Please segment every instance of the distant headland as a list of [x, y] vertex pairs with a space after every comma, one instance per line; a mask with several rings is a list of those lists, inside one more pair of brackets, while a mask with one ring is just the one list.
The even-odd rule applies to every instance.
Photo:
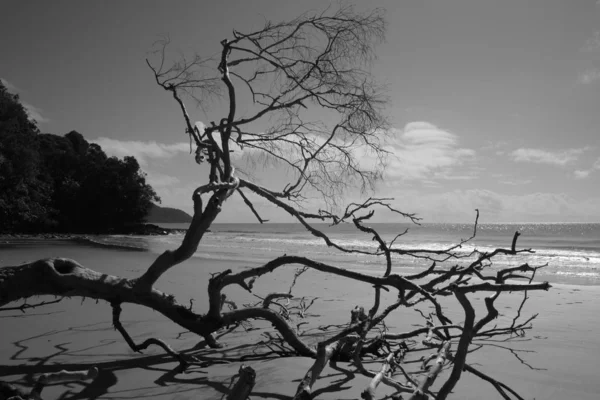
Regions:
[[192, 217], [184, 211], [179, 209], [167, 207], [163, 207], [153, 204], [149, 210], [146, 220], [147, 223], [155, 224], [164, 223], [188, 223], [192, 221]]

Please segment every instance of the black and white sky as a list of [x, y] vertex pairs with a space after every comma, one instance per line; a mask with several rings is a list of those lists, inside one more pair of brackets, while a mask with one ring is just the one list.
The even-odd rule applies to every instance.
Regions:
[[[398, 208], [419, 213], [428, 221], [472, 221], [475, 207], [481, 209], [483, 222], [600, 222], [600, 5], [591, 0], [390, 0], [352, 2], [360, 10], [383, 7], [389, 24], [386, 43], [378, 47], [373, 72], [386, 86], [390, 102], [388, 110], [393, 126], [390, 148], [397, 156], [377, 190], [377, 195], [395, 197]], [[89, 140], [97, 142], [111, 155], [135, 154], [165, 204], [191, 211], [191, 191], [201, 183], [184, 131], [184, 123], [173, 100], [156, 85], [144, 61], [155, 40], [168, 33], [175, 48], [183, 53], [194, 52], [208, 56], [218, 53], [221, 40], [230, 36], [233, 29], [244, 32], [260, 29], [266, 20], [288, 20], [306, 11], [323, 9], [329, 2], [312, 0], [158, 1], [36, 1], [4, 0], [1, 4], [0, 43], [0, 77], [12, 92], [18, 93], [43, 132], [62, 134], [76, 129]], [[253, 222], [252, 214], [234, 199], [232, 209], [219, 217], [219, 222]], [[203, 122], [220, 119], [224, 106], [217, 102], [205, 111], [191, 107], [195, 120]], [[276, 182], [281, 178], [276, 170], [264, 171], [263, 180]], [[287, 221], [283, 216], [273, 215], [272, 220]]]

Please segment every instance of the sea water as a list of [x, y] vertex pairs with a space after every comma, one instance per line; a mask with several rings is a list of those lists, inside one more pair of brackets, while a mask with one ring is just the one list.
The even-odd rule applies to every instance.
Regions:
[[[521, 232], [515, 249], [520, 250], [532, 249], [515, 255], [498, 255], [488, 270], [491, 275], [500, 268], [517, 266], [526, 263], [533, 267], [544, 266], [536, 272], [536, 280], [548, 280], [552, 282], [600, 285], [600, 224], [563, 223], [541, 224], [524, 223], [520, 224], [478, 224], [475, 238], [451, 250], [456, 256], [443, 263], [439, 262], [443, 257], [419, 252], [420, 257], [393, 255], [393, 273], [411, 274], [431, 265], [433, 259], [438, 259], [438, 265], [448, 268], [454, 264], [467, 265], [483, 252], [490, 252], [497, 248], [510, 249], [515, 232]], [[194, 256], [207, 259], [218, 259], [235, 261], [241, 265], [261, 263], [285, 254], [302, 256], [341, 267], [372, 274], [381, 274], [385, 269], [385, 257], [362, 254], [377, 251], [378, 243], [372, 239], [372, 235], [359, 231], [351, 223], [332, 226], [325, 224], [314, 224], [316, 228], [327, 234], [335, 244], [350, 250], [357, 250], [363, 253], [344, 253], [327, 246], [323, 239], [314, 236], [300, 224], [267, 223], [263, 224], [212, 224], [210, 232], [206, 233]], [[388, 243], [399, 234], [408, 231], [396, 239], [393, 248], [408, 250], [443, 250], [452, 248], [474, 235], [474, 226], [470, 224], [380, 224], [368, 224], [377, 230]], [[101, 243], [143, 248], [156, 253], [175, 248], [181, 243], [183, 233], [164, 236], [143, 237], [117, 235], [98, 238]], [[188, 227], [183, 224], [164, 224], [163, 227], [184, 229]]]

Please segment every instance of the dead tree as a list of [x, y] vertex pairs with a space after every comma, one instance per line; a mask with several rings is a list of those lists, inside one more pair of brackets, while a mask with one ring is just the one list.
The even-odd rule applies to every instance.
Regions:
[[[349, 188], [368, 190], [382, 175], [387, 155], [383, 142], [390, 125], [384, 113], [385, 99], [369, 68], [376, 45], [384, 39], [385, 25], [382, 9], [361, 15], [350, 6], [321, 13], [308, 13], [288, 22], [266, 23], [262, 29], [248, 33], [233, 31], [231, 36], [220, 41], [219, 56], [213, 60], [196, 56], [168, 63], [168, 41], [160, 42], [154, 59], [146, 61], [157, 84], [172, 96], [180, 112], [196, 160], [206, 175], [192, 194], [194, 216], [179, 248], [163, 252], [138, 278], [130, 279], [102, 274], [65, 258], [45, 259], [21, 265], [0, 268], [0, 306], [36, 295], [77, 296], [103, 300], [112, 305], [114, 326], [136, 353], [153, 344], [160, 346], [185, 368], [190, 361], [159, 339], [150, 339], [137, 345], [120, 323], [121, 303], [131, 303], [151, 308], [185, 329], [204, 338], [210, 346], [219, 347], [213, 333], [252, 319], [268, 320], [294, 354], [317, 359], [299, 386], [296, 398], [308, 397], [327, 361], [349, 360], [359, 373], [374, 379], [365, 395], [373, 399], [379, 382], [417, 399], [426, 396], [440, 400], [447, 398], [465, 370], [491, 383], [504, 398], [520, 398], [514, 391], [466, 363], [475, 342], [498, 336], [510, 338], [531, 328], [531, 319], [521, 323], [515, 318], [509, 326], [489, 326], [499, 314], [493, 303], [503, 293], [516, 294], [549, 289], [550, 284], [532, 282], [537, 267], [526, 264], [489, 272], [495, 255], [508, 256], [530, 252], [516, 248], [517, 233], [510, 247], [467, 254], [458, 251], [470, 238], [442, 250], [401, 248], [402, 232], [389, 241], [367, 224], [379, 208], [418, 224], [417, 216], [394, 209], [390, 199], [372, 198], [344, 206], [339, 195]], [[174, 267], [192, 256], [218, 214], [225, 210], [228, 198], [239, 194], [260, 223], [265, 222], [252, 203], [251, 196], [257, 196], [292, 216], [309, 232], [337, 251], [381, 258], [383, 270], [379, 276], [365, 274], [294, 254], [280, 256], [259, 267], [237, 271], [226, 270], [211, 278], [208, 287], [209, 308], [199, 313], [156, 288], [160, 278]], [[297, 265], [374, 287], [374, 304], [365, 306], [349, 324], [314, 346], [309, 345], [285, 315], [269, 306], [282, 294], [266, 294], [258, 305], [223, 311], [225, 288], [237, 284], [251, 292], [254, 280], [277, 269]], [[348, 248], [314, 226], [314, 221], [338, 224], [349, 222], [379, 245], [371, 250]], [[433, 312], [424, 316], [426, 327], [401, 332], [386, 332], [384, 323], [400, 308], [418, 309], [419, 305], [431, 305]], [[254, 161], [286, 166], [289, 182], [283, 187], [264, 187], [239, 172], [252, 166]], [[223, 95], [227, 109], [201, 129], [189, 113], [184, 101], [191, 96], [203, 104], [210, 97]], [[432, 347], [436, 348], [434, 368], [406, 371], [412, 365], [388, 356], [399, 341], [413, 340], [406, 347], [406, 357]], [[410, 276], [391, 272], [397, 256], [417, 258], [430, 261], [432, 266]], [[455, 322], [445, 314], [440, 301], [453, 298], [463, 307], [464, 319]], [[477, 319], [469, 294], [490, 292], [484, 303], [488, 314]], [[325, 207], [310, 212], [298, 207], [306, 197], [319, 194]], [[384, 361], [384, 367], [378, 372], [368, 370], [363, 364], [364, 358], [374, 356]], [[383, 308], [380, 299], [382, 290], [397, 292], [397, 300]], [[231, 152], [242, 153], [244, 160], [237, 169]], [[253, 375], [242, 383], [246, 394], [252, 387]], [[436, 394], [431, 384], [442, 381]], [[243, 102], [245, 114], [237, 112]], [[476, 213], [473, 236], [478, 226]]]

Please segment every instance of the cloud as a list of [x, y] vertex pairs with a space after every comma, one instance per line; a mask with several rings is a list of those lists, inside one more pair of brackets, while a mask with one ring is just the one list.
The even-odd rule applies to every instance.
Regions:
[[593, 35], [587, 40], [585, 45], [583, 46], [582, 51], [587, 52], [597, 52], [600, 48], [600, 31], [595, 31]]
[[583, 222], [600, 218], [600, 209], [596, 206], [599, 199], [577, 200], [564, 193], [532, 193], [520, 195], [508, 195], [482, 189], [473, 189], [469, 190], [456, 190], [448, 192], [429, 194], [417, 194], [413, 192], [408, 192], [395, 197], [403, 210], [409, 212], [415, 212], [424, 218], [426, 222], [472, 222], [475, 215], [474, 209], [479, 209], [481, 216], [480, 222]]
[[[34, 121], [39, 124], [50, 122], [50, 119], [49, 119], [43, 115], [43, 110], [27, 102], [22, 99], [19, 99], [20, 102], [25, 109], [30, 119]], [[10, 82], [3, 78], [0, 78], [0, 80], [9, 92], [15, 94], [19, 94], [22, 90]]]
[[15, 94], [20, 92], [21, 90], [13, 84], [3, 78], [0, 78], [0, 82], [4, 85], [9, 92]]
[[[597, 57], [600, 52], [600, 31], [595, 31], [591, 37], [587, 40], [585, 44], [581, 49], [582, 52], [587, 53], [586, 58], [588, 59], [589, 65], [596, 65]], [[578, 84], [587, 85], [596, 83], [600, 78], [600, 69], [597, 67], [591, 67], [579, 73], [577, 80]]]
[[484, 151], [491, 151], [496, 150], [496, 153], [503, 153], [503, 150], [499, 150], [506, 147], [509, 143], [508, 141], [494, 141], [488, 140], [486, 145], [482, 146], [479, 150]]
[[392, 131], [393, 137], [386, 149], [391, 153], [386, 174], [389, 177], [407, 180], [440, 179], [470, 179], [475, 177], [472, 173], [466, 174], [452, 174], [453, 169], [457, 167], [473, 161], [475, 156], [475, 150], [459, 147], [457, 135], [427, 122], [411, 122], [406, 125], [403, 130]]
[[171, 186], [180, 183], [180, 179], [179, 178], [154, 171], [147, 171], [147, 176], [146, 180], [147, 180], [149, 184], [155, 188]]
[[[393, 129], [382, 135], [382, 148], [390, 153], [385, 158], [387, 168], [385, 174], [386, 182], [397, 180], [418, 180], [422, 182], [434, 180], [468, 180], [477, 178], [477, 169], [460, 170], [459, 167], [472, 163], [476, 154], [474, 149], [463, 148], [458, 145], [459, 138], [456, 134], [440, 128], [428, 122], [419, 121], [407, 123], [403, 129]], [[249, 166], [254, 167], [258, 164], [284, 166], [282, 162], [275, 160], [268, 152], [276, 154], [294, 163], [304, 157], [298, 146], [299, 136], [289, 135], [275, 148], [271, 142], [260, 143], [268, 151], [263, 151], [248, 145], [241, 149], [234, 142], [230, 146], [233, 159], [237, 162], [246, 162], [239, 167]], [[361, 169], [367, 171], [379, 171], [382, 159], [372, 150], [359, 141], [347, 142], [340, 139], [333, 142], [336, 146], [327, 148], [321, 151], [321, 159], [344, 161], [344, 155], [339, 151], [338, 147], [351, 152], [358, 162]], [[309, 146], [313, 151], [321, 147], [328, 138], [324, 135], [309, 133], [302, 136], [303, 146]]]
[[590, 169], [584, 170], [576, 170], [574, 173], [574, 177], [577, 179], [585, 179], [589, 177], [592, 172], [596, 170], [600, 170], [600, 158], [598, 158], [594, 163]]
[[103, 137], [90, 141], [101, 146], [104, 151], [109, 155], [119, 157], [130, 156], [134, 156], [142, 166], [147, 165], [147, 159], [164, 158], [170, 158], [182, 153], [189, 153], [190, 147], [189, 142], [182, 142], [170, 144], [159, 143], [155, 141], [125, 141]]
[[521, 185], [525, 185], [530, 183], [533, 181], [530, 179], [515, 179], [511, 180], [505, 180], [498, 182], [507, 185], [516, 186]]
[[590, 84], [594, 83], [600, 79], [600, 69], [596, 68], [592, 68], [580, 73], [580, 74], [578, 78], [578, 83], [583, 84]]
[[577, 160], [578, 156], [588, 149], [587, 147], [581, 148], [569, 149], [562, 151], [552, 151], [540, 149], [526, 148], [522, 148], [515, 150], [509, 154], [513, 161], [518, 162], [525, 162], [555, 165], [560, 166], [564, 166]]
[[39, 124], [50, 122], [50, 119], [49, 119], [42, 114], [43, 110], [37, 107], [36, 107], [29, 103], [21, 100], [21, 103], [25, 109], [30, 119], [34, 121]]

